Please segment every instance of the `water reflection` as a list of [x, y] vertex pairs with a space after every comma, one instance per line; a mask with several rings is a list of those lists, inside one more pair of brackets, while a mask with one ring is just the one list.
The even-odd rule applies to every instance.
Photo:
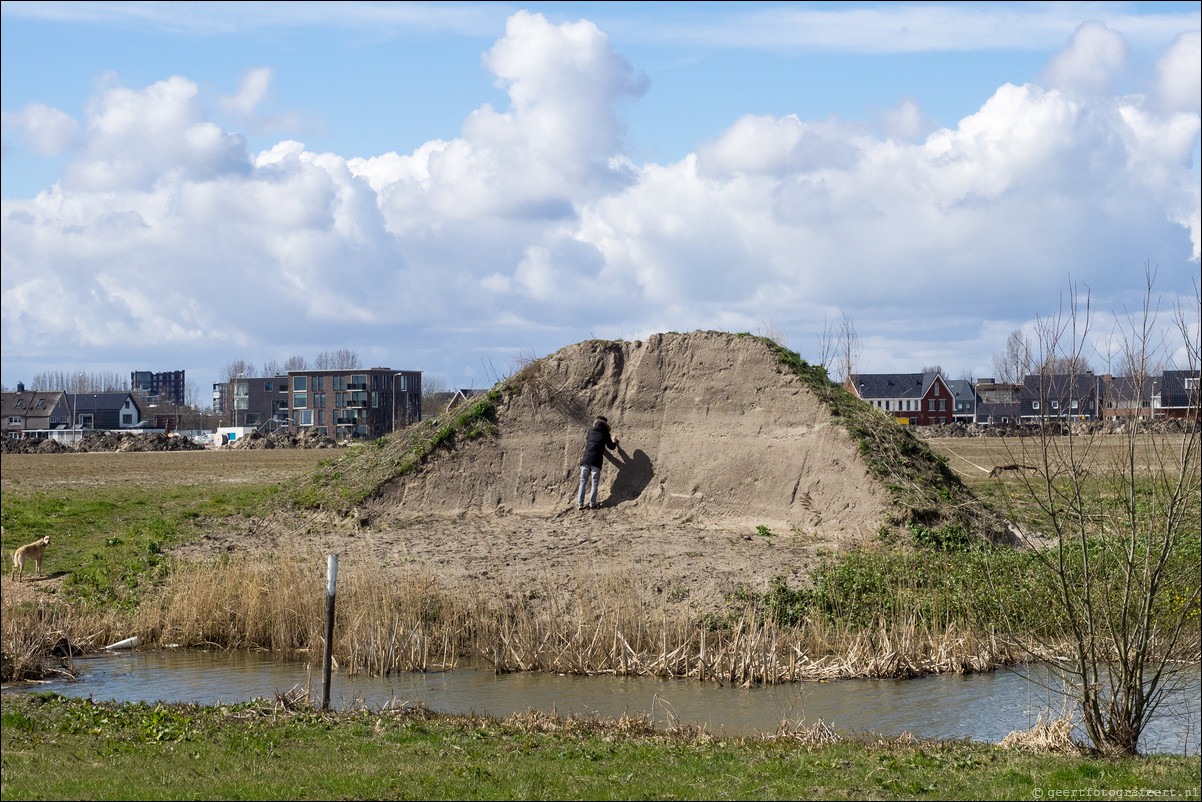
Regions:
[[[939, 675], [910, 680], [854, 680], [748, 688], [724, 687], [695, 681], [613, 677], [584, 677], [531, 673], [500, 675], [468, 668], [440, 674], [402, 674], [385, 678], [333, 676], [331, 700], [339, 709], [358, 703], [377, 708], [392, 701], [421, 702], [438, 712], [503, 716], [528, 709], [608, 717], [648, 714], [662, 727], [675, 717], [679, 723], [703, 726], [715, 734], [746, 735], [775, 731], [782, 720], [812, 722], [821, 718], [844, 734], [873, 732], [892, 737], [908, 731], [917, 738], [969, 739], [996, 742], [1013, 730], [1029, 728], [1039, 713], [1059, 713], [1065, 704], [1048, 669], [1036, 667], [1032, 683], [1022, 672], [1004, 671], [982, 675]], [[320, 666], [310, 673], [304, 663], [274, 659], [267, 653], [168, 650], [99, 656], [75, 661], [83, 673], [81, 681], [36, 686], [68, 695], [120, 701], [232, 702], [273, 695], [310, 682], [314, 700], [320, 698]], [[1192, 667], [1187, 690], [1166, 704], [1168, 715], [1149, 726], [1143, 745], [1144, 751], [1198, 754], [1202, 717], [1198, 666]]]

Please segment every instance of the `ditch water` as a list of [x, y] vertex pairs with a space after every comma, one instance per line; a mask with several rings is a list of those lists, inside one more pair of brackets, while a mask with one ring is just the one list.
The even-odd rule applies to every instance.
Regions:
[[[1052, 689], [1056, 681], [1046, 667], [1033, 667], [1030, 682], [1024, 669], [965, 676], [939, 675], [907, 680], [850, 680], [741, 688], [696, 681], [617, 677], [583, 677], [536, 673], [494, 674], [487, 670], [461, 669], [443, 673], [346, 677], [335, 673], [331, 685], [331, 705], [342, 709], [358, 703], [374, 709], [390, 703], [421, 702], [434, 711], [504, 716], [527, 709], [599, 717], [647, 714], [661, 728], [674, 721], [733, 736], [775, 732], [781, 721], [814, 723], [820, 718], [844, 735], [870, 732], [893, 737], [909, 731], [915, 738], [962, 739], [997, 742], [1014, 730], [1029, 728], [1039, 714], [1059, 714], [1064, 708], [1063, 696]], [[313, 700], [321, 700], [321, 666], [274, 659], [267, 653], [167, 650], [109, 654], [75, 660], [81, 679], [5, 689], [4, 693], [50, 690], [69, 696], [91, 697], [97, 700], [215, 703], [268, 698], [308, 683]], [[1141, 749], [1150, 752], [1199, 754], [1202, 725], [1202, 672], [1194, 665], [1187, 675], [1186, 686], [1163, 706], [1163, 714], [1147, 729]]]

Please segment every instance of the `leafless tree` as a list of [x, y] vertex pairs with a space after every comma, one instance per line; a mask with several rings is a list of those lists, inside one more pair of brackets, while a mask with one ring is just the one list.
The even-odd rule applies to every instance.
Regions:
[[1015, 384], [1022, 382], [1024, 377], [1029, 373], [1032, 361], [1031, 352], [1031, 346], [1027, 338], [1021, 330], [1014, 330], [1008, 337], [1004, 350], [993, 356], [992, 361], [997, 382]]
[[278, 360], [270, 359], [263, 364], [261, 375], [265, 377], [271, 377], [283, 375], [286, 372]]
[[922, 374], [935, 374], [944, 375], [942, 366], [938, 364], [933, 364], [935, 365], [924, 366], [922, 370]]
[[224, 365], [219, 372], [219, 378], [222, 382], [227, 383], [239, 378], [243, 378], [252, 375], [253, 371], [252, 365], [244, 359], [234, 359]]
[[[1141, 734], [1182, 680], [1182, 656], [1198, 654], [1199, 568], [1195, 552], [1200, 524], [1199, 418], [1196, 392], [1183, 434], [1166, 434], [1137, 417], [1128, 421], [1121, 434], [1103, 435], [1044, 417], [1035, 436], [1018, 440], [1016, 452], [1037, 470], [1021, 480], [1022, 494], [1036, 509], [1036, 527], [1049, 546], [1034, 551], [1043, 574], [1029, 579], [1055, 588], [1056, 616], [1068, 630], [1072, 656], [1056, 663], [1076, 696], [1085, 730], [1096, 748], [1107, 753], [1136, 754]], [[1039, 321], [1033, 345], [1037, 364], [1058, 366], [1065, 374], [1038, 373], [1041, 395], [1063, 394], [1086, 369], [1093, 318], [1088, 294], [1077, 296], [1075, 286], [1065, 307], [1053, 318]], [[1153, 289], [1153, 277], [1149, 272], [1143, 307], [1119, 323], [1124, 361], [1131, 367], [1130, 381], [1146, 390], [1151, 388], [1150, 366], [1162, 359], [1164, 346]], [[1178, 310], [1178, 326], [1191, 372], [1198, 374], [1198, 299], [1191, 314]]]
[[761, 325], [759, 331], [759, 335], [768, 339], [783, 348], [787, 347], [787, 338], [782, 328], [777, 325], [771, 320], [764, 320]]
[[820, 364], [826, 368], [834, 367], [837, 380], [844, 383], [848, 382], [856, 371], [862, 351], [861, 344], [855, 329], [854, 323], [848, 314], [844, 313], [836, 323], [825, 318], [822, 332], [818, 335], [819, 357]]
[[53, 391], [62, 390], [71, 393], [121, 392], [129, 389], [129, 374], [124, 375], [111, 372], [95, 372], [87, 373], [80, 371], [72, 372], [57, 370], [40, 372], [33, 377], [29, 389]]
[[352, 350], [343, 348], [333, 352], [324, 351], [317, 355], [314, 365], [317, 370], [352, 370], [361, 368], [362, 364], [358, 354]]
[[286, 360], [284, 364], [284, 372], [297, 371], [303, 371], [307, 369], [307, 361], [303, 356], [297, 355], [293, 355]]

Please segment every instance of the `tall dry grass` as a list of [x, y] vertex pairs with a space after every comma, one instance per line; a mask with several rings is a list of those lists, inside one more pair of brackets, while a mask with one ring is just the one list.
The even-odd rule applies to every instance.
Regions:
[[[430, 572], [420, 569], [391, 570], [372, 560], [345, 560], [337, 589], [334, 657], [347, 673], [450, 670], [465, 660], [500, 671], [546, 671], [582, 675], [686, 677], [744, 685], [842, 677], [906, 677], [938, 672], [976, 672], [1019, 661], [1027, 654], [1019, 646], [952, 626], [928, 627], [914, 617], [858, 632], [816, 620], [796, 627], [780, 627], [749, 609], [732, 617], [728, 627], [714, 628], [686, 614], [656, 608], [639, 595], [633, 583], [621, 575], [579, 579], [578, 592], [570, 599], [545, 598], [538, 588], [497, 585], [456, 592], [442, 587]], [[318, 652], [324, 648], [325, 589], [317, 563], [279, 557], [176, 564], [159, 594], [142, 602], [129, 624], [147, 647], [171, 643], [192, 647], [269, 649], [278, 653]]]

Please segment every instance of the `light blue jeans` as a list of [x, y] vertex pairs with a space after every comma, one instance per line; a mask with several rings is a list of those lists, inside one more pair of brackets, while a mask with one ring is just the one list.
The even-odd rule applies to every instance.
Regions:
[[596, 507], [600, 471], [600, 467], [593, 467], [585, 465], [580, 465], [580, 478], [577, 501], [578, 507], [582, 507], [584, 504], [586, 485], [591, 475], [591, 493], [589, 503], [589, 507]]

